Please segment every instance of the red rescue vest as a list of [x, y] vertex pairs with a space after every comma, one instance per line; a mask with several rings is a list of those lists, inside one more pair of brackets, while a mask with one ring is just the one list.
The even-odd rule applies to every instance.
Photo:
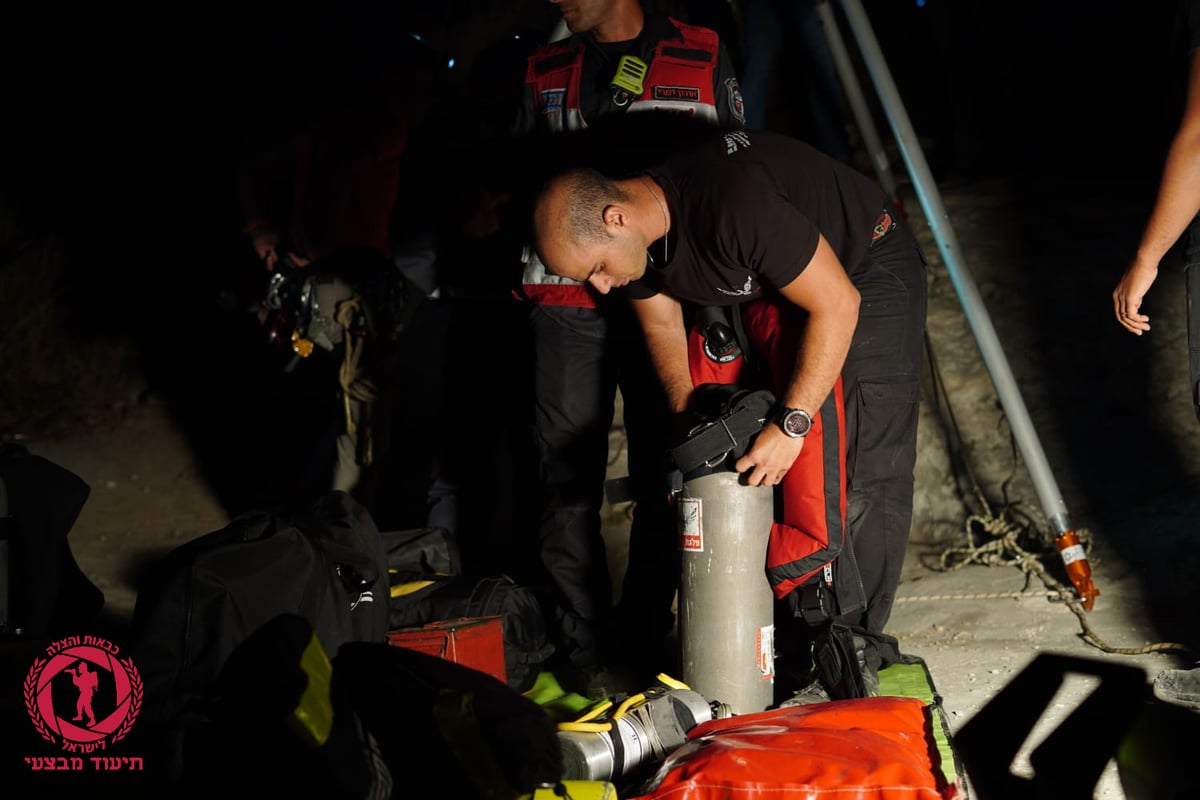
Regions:
[[[644, 78], [642, 94], [632, 99], [623, 111], [670, 111], [692, 114], [709, 121], [716, 127], [719, 123], [714, 84], [719, 57], [719, 36], [710, 29], [680, 23], [672, 18], [671, 23], [679, 30], [680, 37], [658, 41]], [[581, 112], [580, 81], [586, 45], [580, 37], [572, 37], [543, 47], [527, 60], [526, 84], [533, 97], [534, 109], [553, 133], [582, 130], [588, 126]], [[595, 294], [589, 284], [548, 274], [539, 259], [530, 253], [522, 277], [522, 299], [542, 304], [591, 308], [596, 306]], [[622, 110], [614, 106], [613, 114]]]

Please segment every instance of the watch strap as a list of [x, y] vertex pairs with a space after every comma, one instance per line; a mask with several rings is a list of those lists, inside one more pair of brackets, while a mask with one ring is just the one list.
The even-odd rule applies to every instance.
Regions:
[[732, 398], [726, 411], [720, 418], [697, 430], [685, 441], [671, 450], [671, 458], [677, 469], [686, 475], [707, 466], [732, 453], [739, 457], [748, 448], [749, 440], [761, 430], [774, 402], [774, 396], [767, 390], [740, 392]]

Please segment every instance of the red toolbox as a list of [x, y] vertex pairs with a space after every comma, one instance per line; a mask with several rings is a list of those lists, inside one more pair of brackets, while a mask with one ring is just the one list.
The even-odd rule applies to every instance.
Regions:
[[503, 621], [501, 616], [459, 618], [439, 621], [416, 627], [396, 629], [385, 634], [390, 644], [430, 654], [490, 674], [502, 682], [507, 683], [504, 652]]

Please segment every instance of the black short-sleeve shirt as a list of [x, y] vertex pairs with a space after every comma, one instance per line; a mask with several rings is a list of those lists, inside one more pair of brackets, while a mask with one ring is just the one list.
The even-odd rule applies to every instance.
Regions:
[[668, 260], [652, 263], [643, 278], [622, 289], [629, 298], [640, 299], [664, 292], [682, 301], [706, 305], [729, 305], [761, 297], [765, 291], [785, 287], [801, 273], [815, 252], [819, 235], [824, 235], [853, 280], [864, 270], [873, 227], [888, 198], [881, 188], [863, 174], [798, 140], [767, 131], [737, 131], [715, 136], [697, 148], [671, 158], [648, 172], [664, 189], [672, 217]]

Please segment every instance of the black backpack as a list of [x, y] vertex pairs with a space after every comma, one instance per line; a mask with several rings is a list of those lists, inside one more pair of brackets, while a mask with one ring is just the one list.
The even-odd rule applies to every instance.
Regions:
[[0, 444], [0, 634], [43, 638], [77, 634], [83, 628], [94, 624], [104, 604], [103, 592], [83, 573], [72, 553], [68, 536], [90, 494], [90, 486], [74, 473], [16, 443]]
[[226, 527], [191, 540], [167, 554], [151, 572], [153, 583], [140, 587], [132, 619], [132, 654], [145, 682], [147, 710], [168, 720], [207, 692], [231, 652], [262, 625], [284, 612], [299, 615], [310, 623], [323, 647], [332, 655], [348, 641], [384, 642], [388, 623], [388, 583], [385, 554], [379, 532], [366, 509], [346, 492], [331, 492], [298, 513], [250, 512], [236, 517]]
[[[347, 642], [332, 659], [312, 645], [313, 628], [297, 615], [283, 614], [261, 626], [231, 653], [212, 688], [208, 719], [187, 729], [178, 746], [149, 752], [164, 778], [147, 797], [169, 797], [181, 800], [221, 797], [300, 797], [386, 800], [390, 798], [445, 797], [465, 800], [527, 796], [539, 785], [557, 783], [562, 776], [562, 755], [554, 724], [541, 707], [482, 672], [418, 651], [378, 643]], [[159, 748], [171, 743], [160, 737], [151, 744]]]
[[532, 688], [544, 663], [555, 652], [548, 640], [542, 604], [532, 590], [517, 583], [507, 575], [501, 574], [472, 580], [465, 578], [452, 579], [430, 596], [433, 620], [441, 620], [462, 617], [498, 616], [502, 617], [507, 684], [516, 691], [522, 694]]
[[544, 663], [555, 650], [548, 640], [543, 606], [533, 591], [503, 574], [481, 578], [461, 575], [459, 550], [453, 536], [442, 527], [384, 533], [393, 596], [390, 600], [389, 628], [393, 630], [418, 626], [438, 621], [469, 617], [497, 616], [502, 617], [507, 684], [521, 694], [532, 687]]

